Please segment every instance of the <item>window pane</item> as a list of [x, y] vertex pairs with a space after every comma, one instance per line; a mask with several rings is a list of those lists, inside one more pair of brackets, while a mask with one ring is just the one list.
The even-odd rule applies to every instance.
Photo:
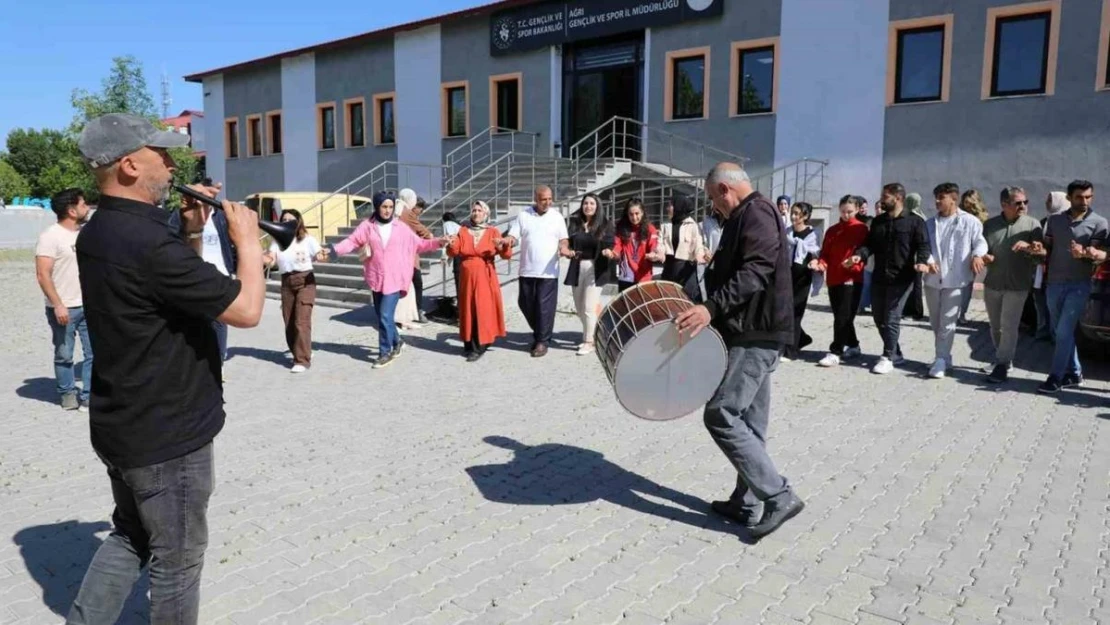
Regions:
[[895, 102], [902, 102], [940, 100], [942, 95], [943, 54], [944, 48], [944, 26], [939, 26], [898, 32]]
[[1047, 67], [1047, 48], [1050, 13], [1041, 13], [997, 20], [994, 56], [994, 72], [992, 84], [992, 95], [1012, 95], [1044, 92]]
[[237, 122], [232, 122], [228, 124], [228, 154], [230, 158], [238, 158], [238, 139]]
[[496, 122], [498, 127], [515, 130], [520, 130], [518, 122], [519, 116], [518, 98], [519, 94], [519, 81], [515, 80], [499, 81], [496, 86], [497, 102], [497, 115]]
[[739, 113], [744, 114], [749, 113], [770, 112], [772, 108], [774, 67], [774, 47], [763, 48], [740, 51], [740, 60], [741, 74], [739, 84]]
[[699, 118], [703, 117], [704, 88], [704, 70], [705, 60], [703, 56], [675, 59], [673, 72], [672, 119], [680, 119]]
[[250, 155], [253, 156], [258, 156], [262, 154], [262, 150], [260, 126], [260, 120], [256, 118], [248, 120], [249, 125]]
[[335, 146], [335, 112], [334, 108], [331, 107], [322, 109], [322, 130], [323, 134], [322, 141], [322, 147], [325, 149], [333, 149]]
[[448, 91], [448, 136], [461, 136], [466, 134], [466, 106], [465, 89], [460, 87], [458, 88], [453, 88]]
[[393, 99], [380, 100], [380, 115], [381, 127], [379, 132], [382, 143], [395, 143], [394, 132]]
[[274, 115], [270, 117], [270, 133], [271, 149], [273, 154], [280, 154], [282, 150], [281, 115]]
[[351, 125], [351, 142], [352, 146], [364, 146], [364, 123], [363, 104], [359, 103], [355, 103], [350, 106], [350, 117], [349, 122]]

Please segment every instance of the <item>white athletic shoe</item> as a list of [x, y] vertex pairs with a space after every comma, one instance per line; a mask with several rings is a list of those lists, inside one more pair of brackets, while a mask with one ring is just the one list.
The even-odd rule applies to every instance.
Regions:
[[894, 370], [894, 364], [889, 358], [881, 357], [871, 370], [872, 373], [881, 375], [889, 373]]
[[937, 379], [943, 379], [945, 376], [947, 365], [946, 361], [942, 358], [937, 358], [930, 368], [928, 374], [930, 378]]
[[290, 372], [295, 374], [298, 373], [302, 373], [307, 371], [307, 367], [301, 364], [297, 364], [291, 367]]
[[837, 354], [829, 353], [818, 362], [818, 366], [825, 367], [833, 367], [839, 365], [841, 361], [840, 357]]

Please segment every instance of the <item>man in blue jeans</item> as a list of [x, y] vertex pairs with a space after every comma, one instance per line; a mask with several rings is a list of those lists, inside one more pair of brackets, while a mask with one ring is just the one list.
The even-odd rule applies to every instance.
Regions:
[[[261, 316], [265, 290], [256, 214], [244, 206], [223, 202], [232, 241], [237, 244], [244, 271], [234, 280], [201, 259], [201, 242], [209, 209], [192, 200], [183, 205], [178, 227], [170, 227], [170, 213], [163, 207], [175, 166], [167, 148], [184, 146], [188, 136], [156, 129], [149, 121], [132, 115], [111, 114], [89, 121], [79, 137], [78, 148], [92, 170], [101, 194], [96, 215], [81, 232], [76, 245], [86, 317], [94, 348], [103, 356], [93, 372], [89, 413], [92, 448], [106, 466], [114, 502], [113, 530], [95, 554], [66, 621], [70, 625], [104, 625], [115, 623], [144, 566], [150, 565], [151, 623], [171, 625], [193, 625], [199, 621], [200, 581], [208, 539], [207, 508], [215, 483], [213, 441], [225, 423], [219, 347], [212, 323], [215, 319], [236, 327], [254, 327]], [[198, 190], [214, 198], [218, 189], [198, 186]]]
[[758, 541], [801, 512], [805, 505], [778, 471], [765, 448], [771, 407], [771, 374], [777, 369], [784, 345], [794, 342], [793, 290], [791, 272], [791, 254], [779, 212], [764, 196], [755, 192], [745, 171], [736, 163], [720, 163], [712, 169], [704, 187], [723, 223], [720, 245], [704, 278], [709, 299], [676, 317], [677, 330], [695, 335], [711, 323], [729, 348], [726, 375], [705, 408], [704, 421], [711, 436], [738, 473], [730, 499], [713, 502], [711, 510], [745, 527], [750, 536]]
[[[79, 231], [90, 215], [82, 190], [72, 187], [57, 194], [51, 199], [51, 207], [57, 216], [57, 222], [41, 233], [36, 244], [35, 255], [36, 277], [46, 299], [46, 317], [51, 329], [54, 352], [54, 369], [57, 388], [62, 408], [66, 410], [86, 410], [90, 391], [93, 356], [84, 313], [77, 258], [75, 247]], [[78, 337], [85, 360], [81, 363], [82, 381], [80, 390], [75, 385], [74, 349]]]
[[1046, 286], [1046, 298], [1055, 338], [1055, 349], [1048, 378], [1036, 391], [1043, 394], [1055, 394], [1063, 388], [1078, 387], [1084, 382], [1074, 334], [1091, 293], [1092, 260], [1096, 257], [1096, 251], [1104, 248], [1108, 235], [1108, 221], [1093, 212], [1094, 187], [1090, 181], [1076, 179], [1067, 186], [1070, 210], [1049, 217], [1044, 232], [1044, 244], [1025, 244], [1033, 255], [1047, 255]]

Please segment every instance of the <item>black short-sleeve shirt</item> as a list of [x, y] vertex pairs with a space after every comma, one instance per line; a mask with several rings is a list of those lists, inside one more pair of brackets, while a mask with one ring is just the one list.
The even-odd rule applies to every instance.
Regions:
[[209, 443], [224, 426], [220, 353], [212, 322], [235, 300], [242, 286], [204, 261], [169, 222], [170, 212], [150, 204], [102, 195], [97, 211], [79, 234], [76, 246], [86, 320], [95, 356], [90, 401], [91, 440], [95, 451], [113, 465], [123, 468], [146, 466], [182, 456]]

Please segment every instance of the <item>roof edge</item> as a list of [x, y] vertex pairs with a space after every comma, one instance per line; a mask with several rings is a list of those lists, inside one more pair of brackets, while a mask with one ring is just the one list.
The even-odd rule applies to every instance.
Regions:
[[278, 53], [226, 66], [187, 75], [183, 77], [186, 82], [202, 83], [204, 78], [257, 65], [314, 52], [342, 47], [366, 40], [464, 18], [490, 13], [496, 10], [537, 3], [542, 0], [499, 0], [485, 4], [416, 21], [387, 27], [351, 36]]

